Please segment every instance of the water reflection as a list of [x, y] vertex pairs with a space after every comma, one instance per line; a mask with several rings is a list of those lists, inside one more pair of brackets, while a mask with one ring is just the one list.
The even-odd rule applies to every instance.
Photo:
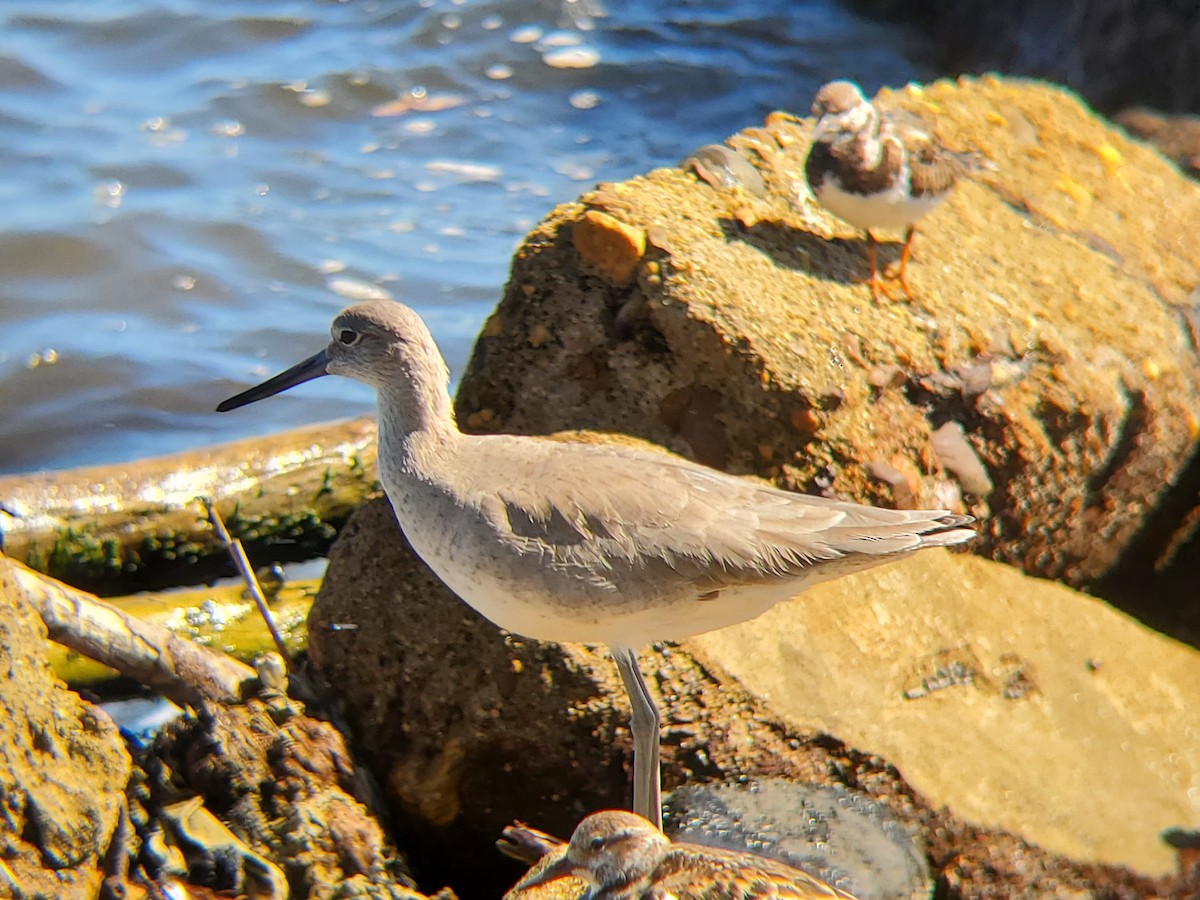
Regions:
[[574, 2], [275, 3], [126, 0], [118, 4], [14, 2], [0, 11], [0, 316], [0, 472], [120, 460], [261, 433], [369, 409], [370, 395], [338, 382], [318, 386], [237, 420], [212, 414], [214, 401], [321, 343], [329, 317], [349, 298], [387, 294], [410, 301], [427, 318], [457, 374], [486, 315], [499, 297], [512, 251], [524, 233], [553, 207], [601, 180], [613, 180], [677, 160], [780, 107], [806, 106], [817, 83], [832, 75], [856, 77], [869, 87], [926, 75], [908, 61], [910, 39], [892, 28], [866, 23], [831, 3], [782, 0], [661, 4]]

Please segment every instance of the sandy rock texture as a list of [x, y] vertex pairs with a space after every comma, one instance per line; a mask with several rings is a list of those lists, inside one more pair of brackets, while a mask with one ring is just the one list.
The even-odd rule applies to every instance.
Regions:
[[[1004, 564], [929, 550], [899, 564], [817, 587], [752, 623], [641, 653], [642, 667], [664, 713], [663, 744], [665, 786], [777, 777], [803, 783], [842, 785], [881, 801], [922, 839], [941, 897], [1179, 897], [1200, 887], [1169, 876], [1174, 860], [1158, 834], [1163, 827], [1191, 827], [1199, 815], [1200, 773], [1190, 747], [1198, 727], [1200, 655], [1065, 587], [1027, 578]], [[525, 641], [494, 628], [446, 590], [402, 541], [387, 502], [378, 499], [357, 512], [334, 547], [330, 569], [310, 619], [312, 658], [342, 694], [362, 752], [403, 823], [398, 838], [425, 884], [449, 883], [461, 896], [494, 896], [517, 881], [520, 869], [491, 850], [502, 828], [515, 818], [565, 838], [586, 812], [628, 803], [628, 707], [612, 662], [596, 648]]]
[[975, 556], [926, 551], [900, 563], [830, 583], [751, 622], [696, 637], [684, 647], [709, 670], [725, 673], [799, 730], [823, 732], [889, 760], [916, 791], [967, 820], [1009, 831], [1067, 857], [1125, 866], [1155, 875], [1174, 870], [1176, 855], [1162, 840], [1162, 832], [1200, 821], [1200, 759], [1188, 750], [1192, 735], [1200, 734], [1200, 652], [1151, 630], [1097, 600]]
[[[864, 237], [819, 208], [802, 182], [811, 122], [776, 116], [726, 142], [758, 176], [726, 163], [701, 179], [696, 167], [660, 169], [620, 184], [605, 184], [556, 210], [529, 235], [517, 254], [504, 298], [484, 329], [457, 397], [458, 420], [467, 430], [536, 433], [581, 428], [637, 434], [710, 465], [771, 478], [783, 486], [885, 504], [964, 507], [982, 520], [976, 551], [1076, 586], [1092, 586], [1121, 567], [1128, 583], [1141, 584], [1189, 544], [1200, 471], [1194, 460], [1200, 381], [1189, 297], [1200, 276], [1200, 189], [1154, 152], [1096, 117], [1069, 92], [1042, 84], [986, 78], [887, 93], [879, 100], [931, 120], [947, 146], [984, 152], [998, 167], [964, 184], [921, 224], [909, 273], [918, 302], [875, 304], [859, 280], [866, 272]], [[1176, 596], [1160, 600], [1143, 594], [1128, 601], [1147, 621], [1194, 639]], [[1136, 540], [1136, 559], [1121, 560]]]
[[132, 762], [111, 719], [71, 692], [50, 672], [46, 648], [46, 630], [33, 610], [15, 600], [16, 592], [8, 587], [8, 569], [0, 569], [0, 671], [5, 673], [0, 696], [0, 797], [4, 800], [0, 823], [0, 896], [75, 898], [94, 898], [102, 876], [100, 867], [117, 825]]

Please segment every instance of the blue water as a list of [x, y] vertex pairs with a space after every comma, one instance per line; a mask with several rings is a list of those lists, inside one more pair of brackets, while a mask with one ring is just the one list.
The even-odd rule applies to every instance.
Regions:
[[[559, 2], [253, 2], [249, 0], [84, 2], [0, 2], [0, 473], [129, 460], [369, 411], [371, 395], [345, 379], [325, 379], [238, 414], [216, 415], [217, 401], [319, 349], [332, 315], [356, 296], [382, 292], [412, 304], [426, 317], [457, 378], [483, 320], [501, 296], [511, 255], [524, 233], [553, 208], [603, 180], [618, 180], [677, 160], [781, 108], [805, 111], [818, 84], [832, 77], [854, 77], [869, 89], [932, 76], [929, 50], [913, 34], [858, 18], [835, 3], [758, 0], [664, 3], [619, 0]], [[573, 54], [581, 68], [555, 66], [556, 54]]]

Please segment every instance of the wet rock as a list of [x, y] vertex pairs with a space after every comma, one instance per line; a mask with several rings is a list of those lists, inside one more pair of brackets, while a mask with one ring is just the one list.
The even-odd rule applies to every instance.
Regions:
[[[497, 316], [505, 325], [481, 335], [457, 396], [458, 421], [486, 432], [540, 433], [580, 428], [631, 433], [729, 470], [769, 477], [782, 486], [885, 504], [894, 501], [891, 484], [871, 476], [867, 461], [907, 459], [921, 467], [912, 504], [933, 506], [953, 491], [929, 445], [933, 431], [949, 418], [962, 423], [997, 491], [967, 490], [967, 507], [984, 521], [975, 551], [1075, 586], [1092, 586], [1115, 569], [1136, 539], [1139, 559], [1159, 559], [1186, 512], [1163, 503], [1173, 490], [1195, 500], [1200, 469], [1190, 463], [1200, 424], [1200, 370], [1187, 328], [1179, 316], [1200, 276], [1200, 192], [1156, 153], [1092, 114], [1073, 95], [1050, 86], [986, 78], [886, 93], [879, 101], [931, 119], [947, 145], [983, 151], [998, 167], [963, 184], [923, 222], [909, 274], [918, 303], [874, 305], [860, 279], [867, 263], [863, 237], [825, 213], [802, 187], [810, 124], [783, 116], [727, 140], [731, 148], [754, 145], [765, 195], [718, 191], [679, 168], [659, 169], [560, 206], [530, 234], [518, 254]], [[574, 231], [597, 211], [654, 234], [651, 247], [627, 284], [598, 279], [571, 245]], [[1158, 625], [1181, 630], [1185, 595], [1166, 602]], [[554, 351], [532, 350], [525, 339], [534, 322], [555, 335]], [[773, 136], [777, 153], [761, 153], [763, 130]]]
[[102, 876], [100, 866], [115, 832], [131, 764], [115, 726], [107, 716], [66, 689], [49, 671], [46, 630], [34, 610], [16, 600], [17, 593], [9, 587], [7, 569], [0, 569], [0, 670], [6, 674], [0, 696], [0, 794], [4, 799], [4, 814], [0, 819], [3, 868], [0, 872], [0, 894], [10, 896], [15, 884], [18, 895], [68, 899], [96, 897]]
[[138, 876], [154, 882], [185, 874], [189, 880], [209, 889], [266, 898], [289, 896], [320, 900], [367, 897], [383, 900], [424, 900], [375, 814], [376, 797], [370, 777], [354, 763], [341, 734], [330, 723], [307, 716], [301, 706], [270, 690], [264, 699], [254, 698], [235, 706], [208, 704], [164, 727], [153, 747], [138, 757], [144, 771], [131, 812], [142, 847]]
[[[752, 623], [641, 652], [642, 668], [664, 715], [663, 748], [665, 787], [766, 778], [839, 786], [880, 802], [923, 842], [936, 881], [955, 886], [948, 896], [1141, 896], [1167, 892], [1173, 859], [1158, 833], [1200, 817], [1200, 806], [1178, 786], [1200, 783], [1200, 764], [1189, 749], [1200, 724], [1200, 655], [1077, 593], [968, 555], [929, 551], [882, 569], [817, 586]], [[521, 869], [491, 851], [501, 829], [515, 818], [564, 837], [587, 812], [628, 804], [630, 739], [625, 695], [609, 658], [597, 648], [523, 641], [487, 623], [444, 588], [403, 542], [385, 500], [360, 509], [338, 540], [310, 622], [312, 655], [328, 679], [338, 685], [364, 755], [403, 821], [401, 843], [436, 881], [446, 880], [463, 896], [496, 896], [516, 882]]]
[[203, 797], [194, 797], [163, 808], [162, 817], [173, 838], [173, 846], [179, 848], [183, 865], [169, 874], [182, 877], [205, 868], [221, 868], [230, 881], [220, 887], [240, 894], [249, 893], [263, 900], [285, 900], [289, 895], [286, 879], [279, 868], [249, 848], [208, 810], [203, 807]]

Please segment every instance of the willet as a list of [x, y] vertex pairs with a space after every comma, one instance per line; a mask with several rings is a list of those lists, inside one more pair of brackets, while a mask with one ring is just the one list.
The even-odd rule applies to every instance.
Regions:
[[327, 374], [347, 375], [374, 388], [377, 393], [380, 479], [411, 547], [452, 591], [494, 623], [514, 633], [541, 640], [601, 643], [609, 647], [631, 702], [634, 745], [634, 810], [659, 826], [659, 714], [638, 666], [636, 648], [656, 640], [676, 640], [750, 619], [813, 584], [901, 557], [922, 547], [956, 544], [971, 538], [970, 518], [939, 511], [888, 510], [787, 492], [701, 466], [665, 452], [510, 435], [476, 435], [460, 433], [453, 416], [447, 367], [422, 319], [405, 305], [384, 301], [353, 305], [334, 318], [328, 347], [294, 367], [218, 405], [226, 412]]
[[641, 900], [645, 898], [721, 898], [725, 900], [855, 900], [854, 896], [783, 862], [751, 853], [670, 840], [649, 821], [633, 813], [611, 810], [591, 814], [580, 822], [564, 850], [551, 851], [557, 857], [534, 868], [514, 888], [510, 895], [569, 876], [579, 877], [589, 884], [588, 900]]

